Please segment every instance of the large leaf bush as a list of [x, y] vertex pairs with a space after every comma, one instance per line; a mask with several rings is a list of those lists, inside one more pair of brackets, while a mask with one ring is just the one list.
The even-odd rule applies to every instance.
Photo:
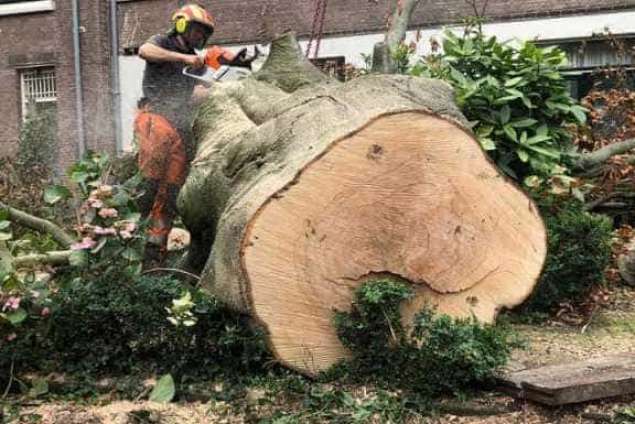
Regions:
[[473, 130], [482, 146], [505, 173], [520, 181], [530, 175], [549, 175], [562, 172], [562, 166], [567, 164], [567, 154], [572, 148], [572, 138], [567, 126], [586, 122], [586, 110], [570, 96], [567, 84], [560, 70], [566, 63], [566, 54], [556, 47], [541, 48], [532, 42], [502, 43], [495, 37], [486, 37], [478, 26], [468, 26], [461, 37], [449, 31], [444, 32], [442, 53], [431, 55], [422, 60], [409, 70], [410, 74], [443, 79], [455, 89], [457, 102], [466, 117], [473, 125]]

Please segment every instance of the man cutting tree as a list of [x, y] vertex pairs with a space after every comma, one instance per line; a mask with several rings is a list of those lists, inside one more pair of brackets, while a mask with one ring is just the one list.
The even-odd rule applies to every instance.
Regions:
[[[176, 197], [185, 180], [193, 153], [193, 148], [190, 133], [191, 110], [209, 94], [209, 88], [182, 74], [183, 67], [200, 68], [205, 65], [205, 58], [197, 55], [197, 50], [203, 49], [214, 31], [215, 24], [213, 16], [200, 5], [188, 4], [177, 10], [172, 16], [170, 29], [167, 33], [153, 36], [140, 47], [139, 56], [147, 62], [142, 84], [143, 94], [134, 124], [135, 137], [139, 150], [138, 163], [142, 177], [144, 194], [140, 202], [140, 207], [143, 218], [149, 218], [148, 240], [146, 246], [145, 265], [161, 263], [165, 256], [168, 235], [172, 227], [172, 222], [176, 214]], [[223, 49], [215, 48], [217, 57], [230, 61], [236, 56]]]

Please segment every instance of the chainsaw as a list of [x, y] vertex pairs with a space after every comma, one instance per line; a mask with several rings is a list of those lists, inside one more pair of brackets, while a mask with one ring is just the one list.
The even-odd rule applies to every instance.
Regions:
[[252, 62], [261, 54], [256, 46], [254, 56], [248, 56], [246, 47], [235, 54], [219, 46], [215, 46], [195, 52], [204, 60], [204, 66], [200, 68], [193, 68], [189, 66], [184, 67], [182, 73], [187, 76], [198, 80], [210, 85], [217, 82], [234, 81], [248, 77], [252, 73], [251, 66]]

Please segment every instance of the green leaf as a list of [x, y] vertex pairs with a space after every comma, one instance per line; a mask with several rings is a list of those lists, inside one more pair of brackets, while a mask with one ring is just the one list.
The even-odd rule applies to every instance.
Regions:
[[69, 189], [63, 186], [59, 185], [53, 185], [55, 186], [50, 186], [45, 189], [44, 194], [44, 201], [48, 204], [53, 205], [61, 200], [66, 199], [71, 197], [72, 195]]
[[496, 150], [496, 146], [493, 140], [489, 138], [479, 138], [479, 141], [481, 145], [484, 150], [489, 151]]
[[576, 105], [571, 107], [571, 113], [573, 114], [580, 124], [585, 124], [587, 119], [586, 113], [587, 109], [584, 108]]
[[529, 154], [525, 151], [521, 149], [520, 149], [516, 151], [516, 152], [520, 160], [524, 163], [528, 162], [529, 158]]
[[47, 380], [43, 378], [38, 378], [33, 381], [33, 385], [29, 391], [28, 395], [33, 398], [43, 395], [49, 392], [49, 385]]
[[88, 261], [87, 253], [83, 250], [78, 250], [72, 252], [69, 257], [69, 264], [74, 267], [78, 267], [81, 268], [87, 265]]
[[518, 142], [518, 139], [516, 130], [510, 125], [506, 125], [502, 128], [505, 133], [512, 141], [517, 142]]
[[10, 221], [2, 220], [0, 222], [0, 230], [2, 230], [6, 229], [10, 226], [11, 222]]
[[141, 260], [141, 256], [139, 252], [136, 250], [132, 248], [127, 248], [122, 252], [121, 256], [128, 261], [132, 262], [133, 261], [137, 261]]
[[9, 218], [9, 212], [8, 208], [0, 208], [0, 220], [8, 220]]
[[526, 119], [517, 120], [510, 123], [513, 127], [518, 128], [524, 128], [529, 127], [537, 123], [538, 121], [534, 119], [530, 118], [526, 118]]
[[507, 105], [506, 105], [501, 108], [500, 113], [500, 123], [504, 125], [508, 123], [510, 119], [511, 114], [511, 110], [509, 106]]
[[149, 400], [153, 402], [165, 403], [169, 403], [173, 399], [175, 395], [175, 386], [173, 378], [170, 374], [166, 374], [159, 379], [156, 384], [149, 396]]
[[536, 144], [546, 141], [551, 140], [551, 139], [552, 138], [547, 135], [538, 135], [528, 138], [526, 144], [531, 144], [529, 145]]
[[71, 173], [70, 177], [71, 181], [72, 181], [78, 184], [82, 184], [86, 182], [90, 176], [89, 173], [80, 171], [76, 171]]
[[15, 326], [23, 322], [28, 316], [27, 312], [23, 309], [22, 308], [18, 308], [18, 309], [12, 312], [8, 313], [6, 313], [6, 319], [10, 322]]
[[506, 81], [505, 83], [505, 87], [513, 87], [515, 86], [522, 81], [523, 81], [524, 78], [521, 76], [517, 76], [519, 77], [512, 78]]
[[557, 151], [553, 149], [548, 148], [544, 148], [533, 145], [526, 145], [527, 148], [531, 150], [553, 159], [558, 160], [560, 159], [560, 153]]

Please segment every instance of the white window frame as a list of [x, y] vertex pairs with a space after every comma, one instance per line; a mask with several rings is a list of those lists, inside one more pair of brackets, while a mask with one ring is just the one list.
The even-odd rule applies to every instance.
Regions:
[[21, 102], [22, 104], [22, 119], [25, 120], [28, 113], [27, 106], [31, 96], [36, 103], [53, 102], [57, 102], [57, 88], [55, 67], [51, 66], [40, 66], [20, 69]]
[[37, 12], [50, 11], [55, 10], [55, 0], [32, 0], [30, 1], [22, 1], [14, 3], [0, 4], [0, 16], [9, 15], [31, 13]]

